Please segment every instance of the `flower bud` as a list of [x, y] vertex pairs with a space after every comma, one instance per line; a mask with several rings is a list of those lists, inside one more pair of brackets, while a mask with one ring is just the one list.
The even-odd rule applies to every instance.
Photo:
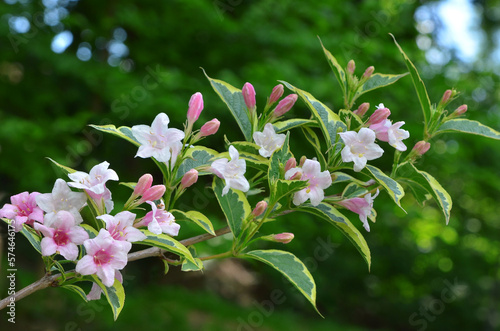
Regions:
[[373, 73], [375, 68], [373, 67], [375, 66], [371, 66], [367, 68], [364, 73], [362, 77], [364, 80], [368, 80], [371, 76]]
[[218, 119], [215, 118], [210, 121], [207, 122], [201, 127], [199, 135], [198, 139], [199, 138], [200, 138], [215, 134], [218, 130], [220, 125], [220, 123]]
[[413, 148], [413, 151], [419, 155], [420, 156], [421, 156], [427, 152], [430, 148], [430, 143], [425, 141], [418, 141]]
[[273, 241], [278, 242], [282, 242], [280, 243], [286, 244], [290, 243], [294, 238], [294, 234], [292, 233], [285, 233], [287, 232], [273, 235]]
[[371, 105], [367, 102], [365, 102], [360, 105], [357, 110], [356, 110], [352, 112], [360, 117], [364, 116], [365, 114], [368, 110], [370, 106]]
[[263, 201], [258, 202], [256, 206], [252, 212], [252, 215], [255, 217], [257, 217], [264, 213], [268, 205], [266, 201], [262, 200]]
[[158, 200], [162, 198], [164, 193], [166, 189], [164, 185], [157, 185], [150, 187], [142, 196], [140, 200], [141, 202]]
[[290, 94], [278, 103], [278, 104], [274, 110], [274, 115], [275, 117], [279, 117], [283, 115], [291, 109], [297, 100], [298, 97], [297, 94]]
[[302, 167], [306, 160], [307, 160], [306, 156], [302, 156], [299, 163], [299, 167]]
[[284, 169], [285, 173], [289, 170], [296, 167], [297, 163], [295, 158], [291, 157], [293, 158], [288, 159], [285, 165]]
[[273, 89], [268, 101], [268, 104], [271, 105], [278, 101], [282, 96], [284, 92], [284, 88], [282, 84], [277, 84]]
[[242, 92], [245, 104], [250, 111], [255, 111], [256, 103], [255, 95], [256, 95], [254, 87], [249, 82], [245, 83], [242, 89]]
[[181, 188], [187, 188], [191, 186], [198, 181], [198, 172], [196, 169], [192, 169], [187, 172], [184, 175], [181, 181]]
[[354, 74], [355, 68], [355, 64], [354, 60], [351, 59], [348, 63], [347, 66], [347, 70], [350, 74]]
[[187, 114], [188, 122], [192, 124], [193, 123], [198, 119], [204, 107], [202, 94], [200, 92], [196, 92], [196, 93], [192, 95], [189, 102], [189, 106]]
[[372, 125], [373, 124], [377, 124], [383, 122], [389, 117], [391, 113], [389, 109], [383, 106], [383, 104], [381, 104], [380, 108], [376, 109], [375, 111], [370, 117], [368, 124]]
[[142, 195], [147, 190], [151, 187], [153, 180], [153, 179], [152, 175], [148, 174], [143, 174], [145, 175], [141, 176], [136, 185], [133, 192], [133, 195], [136, 196]]
[[300, 180], [302, 176], [302, 172], [301, 171], [297, 171], [294, 175], [289, 178], [289, 180]]
[[441, 100], [440, 105], [444, 105], [448, 103], [452, 95], [452, 90], [449, 89], [445, 91]]
[[467, 110], [468, 108], [466, 104], [459, 106], [454, 112], [452, 115], [456, 116], [460, 116], [464, 114], [464, 113], [468, 111]]

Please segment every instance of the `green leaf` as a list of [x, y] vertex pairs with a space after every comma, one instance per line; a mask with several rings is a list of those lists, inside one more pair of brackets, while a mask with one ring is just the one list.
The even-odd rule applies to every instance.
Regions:
[[146, 235], [146, 239], [142, 241], [136, 242], [136, 244], [141, 244], [158, 247], [165, 250], [172, 252], [193, 262], [194, 264], [194, 259], [190, 252], [186, 247], [176, 240], [165, 234], [155, 234], [147, 230], [143, 229], [139, 229], [142, 233]]
[[401, 78], [409, 74], [409, 73], [400, 74], [396, 75], [390, 74], [385, 74], [375, 73], [369, 78], [367, 82], [364, 83], [358, 92], [358, 95], [360, 95], [373, 90], [386, 86], [390, 85], [394, 83]]
[[164, 274], [165, 276], [168, 272], [170, 268], [170, 266], [167, 260], [163, 259], [162, 260], [164, 264]]
[[290, 120], [281, 121], [273, 123], [273, 126], [277, 134], [278, 133], [282, 133], [289, 130], [293, 128], [307, 126], [316, 125], [316, 121], [309, 119], [288, 119]]
[[283, 196], [290, 195], [305, 188], [309, 185], [307, 181], [295, 180], [290, 180], [278, 179], [276, 182], [276, 189], [272, 191], [274, 192], [270, 199], [272, 201], [279, 201]]
[[366, 169], [376, 181], [384, 187], [389, 195], [400, 208], [404, 211], [401, 205], [400, 201], [404, 196], [405, 193], [403, 187], [396, 181], [390, 177], [386, 175], [379, 169], [370, 165], [366, 165]]
[[185, 272], [192, 271], [199, 271], [204, 269], [204, 266], [202, 260], [198, 258], [195, 258], [195, 262], [197, 263], [194, 263], [188, 260], [184, 260], [182, 263], [181, 270]]
[[[239, 153], [243, 152], [252, 154], [256, 155], [260, 154], [259, 153], [260, 146], [259, 146], [252, 142], [241, 141], [237, 141], [233, 142], [226, 141], [228, 145], [232, 145], [237, 149]], [[226, 152], [225, 152], [227, 156], [230, 153]]]
[[500, 140], [500, 132], [497, 131], [476, 121], [465, 119], [453, 119], [445, 122], [437, 129], [436, 134], [450, 132], [459, 132], [473, 134], [483, 136], [494, 139]]
[[410, 73], [417, 95], [422, 108], [426, 125], [428, 125], [431, 118], [433, 114], [433, 112], [426, 88], [423, 81], [420, 77], [416, 68], [400, 46], [397, 42], [394, 36], [390, 34], [399, 50], [403, 56], [406, 65]]
[[102, 132], [110, 133], [111, 134], [119, 137], [128, 141], [137, 146], [140, 146], [140, 144], [133, 135], [130, 127], [123, 126], [118, 128], [117, 129], [115, 125], [96, 125], [90, 124], [92, 125], [88, 125], [93, 128]]
[[347, 185], [342, 194], [342, 198], [344, 199], [348, 199], [358, 197], [367, 193], [369, 193], [367, 189], [361, 186], [360, 186], [356, 183], [351, 183]]
[[335, 144], [335, 150], [340, 150], [342, 143], [334, 143], [337, 141], [337, 133], [340, 132], [346, 131], [347, 127], [346, 124], [341, 121], [339, 116], [325, 105], [319, 101], [308, 92], [299, 89], [286, 82], [282, 81], [288, 88], [298, 94], [300, 98], [304, 101], [311, 112], [315, 120], [316, 120], [322, 131], [326, 140], [327, 146], [331, 146]]
[[415, 186], [425, 190], [434, 198], [440, 207], [446, 219], [446, 225], [449, 222], [452, 205], [452, 200], [450, 196], [439, 183], [435, 178], [426, 172], [418, 170], [414, 165], [408, 162], [403, 162], [397, 169], [396, 173], [398, 177], [400, 177], [406, 181], [411, 182]]
[[222, 191], [225, 185], [221, 178], [215, 177], [212, 186], [217, 199], [226, 218], [229, 226], [235, 238], [238, 237], [241, 232], [243, 222], [251, 212], [250, 206], [244, 193], [238, 190], [229, 189], [228, 193], [222, 196]]
[[274, 183], [280, 178], [282, 170], [284, 170], [284, 166], [288, 160], [293, 156], [289, 149], [289, 133], [287, 133], [285, 140], [281, 149], [275, 151], [271, 156], [269, 162], [268, 176], [269, 186], [271, 189], [274, 187]]
[[[186, 150], [185, 158], [178, 168], [177, 173], [176, 179], [181, 179], [183, 175], [193, 168], [198, 168], [210, 164], [219, 156], [218, 152], [212, 149], [202, 146], [195, 146]], [[199, 172], [199, 175], [204, 175], [209, 174], [209, 172]]]
[[134, 190], [136, 185], [137, 185], [137, 182], [119, 182], [119, 185], [122, 185], [131, 189], [132, 190]]
[[306, 212], [322, 218], [326, 220], [336, 227], [353, 243], [367, 263], [369, 270], [371, 265], [371, 254], [368, 246], [361, 232], [351, 223], [347, 217], [340, 213], [337, 209], [330, 205], [325, 203], [321, 203], [317, 206], [313, 206], [310, 204], [305, 204], [298, 207], [297, 210]]
[[312, 276], [309, 271], [301, 261], [294, 255], [288, 252], [279, 250], [253, 250], [243, 255], [243, 257], [254, 259], [264, 263], [272, 267], [284, 275], [306, 298], [313, 306], [317, 312], [321, 315], [316, 306], [316, 285]]
[[239, 126], [245, 138], [245, 140], [250, 141], [252, 140], [252, 124], [250, 120], [246, 105], [243, 98], [242, 91], [223, 81], [217, 79], [213, 79], [208, 76], [203, 69], [204, 74], [210, 82], [214, 90], [219, 96], [229, 109]]
[[362, 186], [368, 186], [367, 184], [369, 183], [365, 182], [364, 182], [349, 175], [341, 172], [335, 172], [331, 174], [332, 176], [333, 183], [349, 182], [353, 182], [357, 183]]
[[75, 172], [78, 171], [71, 168], [60, 164], [54, 160], [50, 158], [46, 158], [49, 160], [64, 172], [65, 175], [70, 174]]
[[70, 284], [66, 285], [62, 285], [61, 287], [77, 294], [86, 302], [88, 302], [85, 291], [80, 287], [76, 285]]
[[98, 231], [91, 226], [83, 223], [79, 225], [88, 233], [89, 237], [89, 239], [93, 239], [94, 238], [98, 235]]
[[91, 275], [95, 283], [102, 289], [105, 296], [113, 312], [115, 322], [124, 306], [125, 296], [124, 288], [120, 282], [115, 278], [114, 284], [110, 287], [105, 286], [96, 275]]
[[[20, 232], [25, 236], [36, 251], [41, 254], [41, 237], [31, 228], [24, 224]], [[1, 218], [4, 222], [10, 225], [11, 224], [12, 220], [5, 218]]]
[[324, 52], [327, 60], [339, 83], [341, 87], [343, 94], [344, 95], [345, 95], [347, 82], [346, 84], [346, 76], [344, 71], [334, 56], [325, 48], [320, 40], [321, 45]]
[[[242, 159], [246, 161], [247, 165], [248, 166], [257, 169], [261, 171], [268, 171], [269, 161], [268, 159], [257, 154], [246, 152], [241, 151], [237, 149], [239, 154], [239, 159]], [[229, 152], [224, 152], [219, 154], [217, 158], [225, 158], [229, 160], [230, 158]], [[236, 148], [234, 145], [232, 146]]]
[[179, 218], [183, 218], [192, 221], [199, 226], [204, 230], [214, 236], [216, 235], [212, 224], [210, 220], [203, 214], [197, 211], [193, 211], [183, 212], [179, 210], [171, 210], [171, 212], [177, 220]]
[[340, 109], [339, 112], [339, 117], [342, 122], [346, 123], [350, 123], [349, 128], [354, 129], [352, 128], [360, 127], [364, 124], [363, 120], [357, 115], [352, 112], [352, 111], [344, 109]]

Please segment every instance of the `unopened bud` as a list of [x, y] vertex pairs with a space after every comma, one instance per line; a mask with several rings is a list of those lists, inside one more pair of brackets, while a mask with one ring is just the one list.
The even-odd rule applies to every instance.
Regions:
[[301, 171], [297, 171], [294, 175], [289, 178], [289, 180], [300, 180], [302, 176], [302, 172]]
[[413, 151], [419, 155], [421, 156], [422, 155], [426, 153], [430, 148], [430, 143], [425, 141], [418, 141], [413, 148]]
[[256, 206], [252, 212], [252, 215], [255, 217], [257, 217], [264, 213], [264, 212], [269, 204], [265, 201], [263, 200], [259, 202], [258, 202]]
[[288, 159], [285, 165], [284, 170], [286, 172], [291, 169], [296, 167], [297, 163], [295, 158], [291, 157], [293, 158]]
[[138, 196], [144, 194], [146, 190], [147, 190], [151, 187], [153, 180], [153, 179], [152, 175], [148, 174], [144, 174], [144, 175], [140, 177], [134, 189], [133, 194], [134, 196]]
[[359, 116], [359, 117], [363, 117], [368, 110], [370, 106], [371, 105], [367, 102], [363, 103], [353, 112], [353, 113]]
[[188, 110], [187, 115], [188, 122], [192, 124], [193, 123], [198, 119], [204, 107], [202, 94], [200, 92], [196, 92], [196, 93], [192, 95], [189, 102], [189, 106]]
[[367, 68], [364, 73], [362, 77], [362, 78], [366, 80], [370, 78], [373, 73], [375, 68], [373, 67], [375, 66], [371, 66]]
[[291, 109], [297, 100], [298, 97], [297, 94], [290, 94], [278, 103], [278, 104], [274, 110], [274, 115], [275, 117], [279, 117], [283, 115]]
[[199, 135], [198, 139], [199, 138], [200, 138], [215, 134], [218, 130], [220, 126], [220, 123], [218, 119], [215, 118], [210, 121], [207, 122], [201, 127]]
[[440, 105], [444, 105], [448, 103], [452, 95], [452, 90], [449, 89], [445, 91], [441, 100]]
[[256, 94], [253, 85], [248, 82], [246, 83], [245, 83], [242, 89], [242, 92], [245, 104], [250, 111], [255, 111], [256, 104], [256, 100], [255, 98]]
[[306, 156], [302, 156], [299, 163], [299, 167], [302, 167], [306, 160], [307, 160]]
[[294, 238], [294, 234], [292, 233], [281, 233], [273, 236], [274, 241], [276, 242], [280, 242], [284, 244], [287, 244], [291, 242]]
[[164, 185], [157, 185], [150, 187], [142, 196], [140, 200], [140, 201], [144, 202], [147, 201], [152, 201], [161, 199], [166, 189]]
[[271, 105], [278, 101], [282, 96], [284, 92], [284, 88], [282, 84], [277, 84], [273, 89], [269, 98], [268, 104]]
[[465, 104], [460, 106], [454, 111], [453, 115], [454, 114], [456, 116], [460, 116], [464, 114], [468, 110], [468, 106]]
[[389, 117], [391, 113], [389, 109], [385, 107], [384, 108], [382, 103], [381, 106], [383, 106], [379, 108], [375, 110], [375, 111], [370, 117], [368, 124], [372, 125], [373, 124], [377, 124], [383, 122]]
[[198, 172], [196, 169], [192, 169], [187, 172], [184, 175], [181, 181], [181, 188], [187, 188], [191, 186], [198, 181]]
[[347, 70], [349, 73], [354, 74], [355, 68], [355, 64], [354, 60], [351, 59], [348, 63], [347, 66]]

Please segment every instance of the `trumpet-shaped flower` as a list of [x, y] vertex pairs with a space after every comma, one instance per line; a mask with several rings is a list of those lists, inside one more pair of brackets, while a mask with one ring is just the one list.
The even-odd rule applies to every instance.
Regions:
[[286, 138], [285, 134], [276, 134], [273, 125], [269, 123], [267, 123], [264, 128], [263, 132], [254, 132], [253, 137], [257, 145], [261, 147], [259, 150], [259, 154], [264, 157], [270, 157], [274, 151], [278, 150], [283, 144]]
[[331, 174], [326, 170], [321, 173], [321, 167], [319, 162], [315, 160], [306, 159], [302, 166], [290, 169], [285, 174], [285, 179], [289, 180], [301, 177], [300, 180], [308, 180], [309, 186], [295, 193], [293, 199], [293, 203], [296, 205], [300, 205], [310, 198], [310, 201], [313, 206], [317, 206], [324, 198], [324, 189], [328, 188], [332, 183]]
[[146, 202], [151, 205], [152, 211], [148, 212], [143, 219], [139, 222], [135, 224], [135, 227], [147, 226], [149, 231], [155, 234], [159, 234], [163, 233], [167, 234], [171, 236], [177, 236], [180, 228], [179, 224], [175, 222], [175, 217], [169, 212], [164, 210], [164, 205], [162, 200], [161, 205], [163, 206], [159, 209], [153, 201]]
[[383, 149], [375, 143], [376, 134], [373, 130], [366, 128], [361, 128], [359, 132], [351, 131], [344, 132], [339, 134], [344, 142], [345, 146], [341, 153], [343, 162], [354, 162], [354, 171], [359, 172], [366, 166], [367, 160], [373, 160], [383, 155]]
[[154, 157], [158, 162], [168, 162], [173, 154], [178, 154], [177, 148], [182, 147], [181, 141], [185, 135], [183, 131], [173, 128], [168, 128], [169, 120], [168, 116], [164, 113], [160, 113], [155, 118], [151, 126], [143, 125], [136, 125], [132, 127], [132, 133], [137, 140], [141, 145], [136, 155], [142, 158]]
[[339, 202], [339, 204], [351, 211], [357, 213], [365, 229], [366, 229], [369, 233], [370, 229], [367, 218], [371, 214], [373, 206], [373, 202], [379, 193], [378, 188], [376, 193], [373, 197], [370, 192], [363, 197], [358, 197], [344, 200]]
[[87, 254], [78, 261], [75, 270], [82, 275], [88, 275], [97, 274], [97, 275], [105, 286], [109, 287], [113, 285], [115, 277], [115, 271], [123, 269], [127, 263], [127, 254], [131, 248], [131, 243], [127, 241], [123, 241], [115, 240], [107, 230], [101, 229], [98, 235], [92, 239], [88, 239], [83, 242]]
[[56, 213], [47, 214], [45, 224], [51, 224], [48, 226], [37, 223], [33, 226], [36, 230], [41, 231], [44, 236], [41, 242], [42, 256], [49, 256], [55, 253], [62, 255], [66, 260], [76, 260], [78, 256], [78, 245], [82, 244], [85, 240], [89, 238], [88, 233], [81, 227], [77, 225], [73, 216], [69, 211], [60, 211]]
[[401, 140], [407, 139], [410, 135], [408, 131], [400, 128], [406, 122], [402, 121], [393, 124], [390, 120], [386, 119], [385, 121], [380, 122], [376, 124], [370, 125], [370, 129], [374, 130], [376, 134], [376, 138], [382, 141], [389, 142], [390, 145], [400, 151], [406, 151], [407, 147]]
[[114, 240], [133, 242], [140, 241], [146, 239], [146, 235], [145, 235], [140, 231], [133, 226], [136, 215], [128, 211], [122, 211], [114, 216], [107, 214], [96, 217], [102, 220], [106, 223], [106, 228]]
[[[73, 192], [65, 181], [61, 179], [57, 179], [53, 188], [52, 193], [41, 194], [36, 196], [36, 201], [39, 207], [48, 214], [55, 213], [62, 210], [69, 211], [74, 217], [76, 224], [80, 224], [83, 220], [79, 212], [80, 209], [83, 208], [87, 200], [85, 193], [79, 192]], [[45, 225], [50, 226], [47, 221], [47, 214], [45, 220]], [[50, 221], [53, 217], [48, 218]]]
[[12, 204], [5, 204], [0, 210], [0, 216], [12, 220], [11, 224], [14, 228], [15, 233], [21, 231], [23, 224], [27, 224], [33, 226], [35, 221], [42, 223], [44, 222], [43, 213], [42, 209], [36, 205], [36, 197], [41, 194], [37, 192], [30, 193], [26, 192], [22, 192], [10, 198]]
[[211, 170], [219, 177], [224, 179], [226, 184], [222, 191], [222, 195], [228, 194], [229, 188], [237, 189], [247, 193], [250, 187], [248, 180], [244, 177], [246, 170], [246, 164], [245, 160], [239, 159], [239, 154], [235, 147], [231, 145], [229, 148], [229, 154], [231, 158], [231, 162], [226, 158], [222, 158], [214, 161], [211, 165]]

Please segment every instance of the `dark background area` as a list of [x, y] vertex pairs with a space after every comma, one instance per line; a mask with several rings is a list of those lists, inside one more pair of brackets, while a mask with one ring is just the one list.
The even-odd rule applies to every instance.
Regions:
[[[392, 33], [420, 71], [432, 102], [437, 103], [446, 89], [453, 87], [462, 92], [450, 109], [465, 103], [470, 107], [466, 117], [500, 130], [499, 55], [500, 1], [475, 1], [463, 10], [472, 10], [476, 18], [473, 37], [481, 41], [473, 58], [464, 58], [451, 40], [439, 10], [444, 1], [264, 1], [219, 0], [164, 1], [1, 1], [0, 5], [0, 205], [9, 202], [9, 196], [25, 191], [50, 192], [55, 179], [64, 175], [52, 166], [47, 157], [87, 173], [92, 166], [106, 159], [124, 182], [136, 181], [146, 171], [160, 179], [152, 161], [135, 158], [136, 148], [112, 136], [98, 133], [87, 124], [149, 125], [159, 111], [169, 114], [171, 127], [182, 128], [190, 95], [198, 91], [204, 95], [205, 108], [196, 126], [215, 117], [221, 121], [220, 133], [206, 140], [208, 146], [223, 152], [224, 133], [231, 140], [241, 139], [233, 119], [200, 70], [240, 88], [250, 81], [257, 91], [257, 105], [262, 107], [278, 79], [308, 91], [336, 111], [343, 106], [340, 89], [324, 57], [318, 37], [344, 67], [350, 59], [355, 59], [357, 75], [373, 64], [377, 72], [397, 74], [407, 71], [402, 58], [388, 33]], [[143, 260], [128, 264], [125, 273], [126, 305], [116, 323], [104, 299], [85, 305], [76, 295], [61, 289], [44, 289], [16, 303], [16, 328], [22, 330], [107, 330], [111, 329], [224, 330], [499, 330], [500, 326], [500, 150], [498, 142], [475, 136], [447, 135], [438, 136], [418, 166], [438, 179], [454, 200], [451, 221], [447, 227], [434, 202], [419, 207], [409, 192], [403, 203], [407, 216], [383, 192], [374, 203], [379, 216], [370, 233], [364, 232], [355, 214], [349, 214], [354, 224], [362, 230], [373, 255], [371, 271], [349, 241], [327, 223], [307, 216], [284, 218], [263, 228], [267, 233], [295, 232], [295, 240], [285, 247], [305, 262], [315, 279], [318, 289], [317, 305], [325, 320], [316, 314], [309, 304], [279, 274], [267, 266], [233, 259], [209, 263], [204, 273], [183, 273], [175, 267], [165, 276], [161, 261]], [[406, 145], [411, 146], [421, 138], [422, 114], [409, 76], [391, 86], [365, 95], [357, 102], [383, 103], [391, 109], [393, 119], [404, 120], [411, 135]], [[21, 235], [16, 240], [18, 289], [43, 276], [43, 262]], [[222, 227], [221, 214], [206, 188], [209, 178], [198, 181], [191, 197], [183, 197], [183, 205], [203, 208], [216, 227]], [[129, 190], [113, 182], [110, 186], [117, 205], [126, 200]], [[5, 225], [0, 226], [1, 268], [6, 268]], [[304, 103], [298, 102], [288, 117], [308, 117]], [[307, 148], [299, 131], [294, 131], [297, 156]], [[215, 251], [224, 238], [201, 244], [198, 250]], [[63, 51], [58, 41], [70, 32], [72, 41]], [[4, 311], [0, 311], [0, 326], [9, 328]], [[2, 271], [0, 293], [5, 297], [6, 279]], [[378, 166], [389, 171], [391, 157]], [[262, 248], [284, 248], [278, 244], [262, 244]], [[279, 294], [279, 304], [268, 303]]]

